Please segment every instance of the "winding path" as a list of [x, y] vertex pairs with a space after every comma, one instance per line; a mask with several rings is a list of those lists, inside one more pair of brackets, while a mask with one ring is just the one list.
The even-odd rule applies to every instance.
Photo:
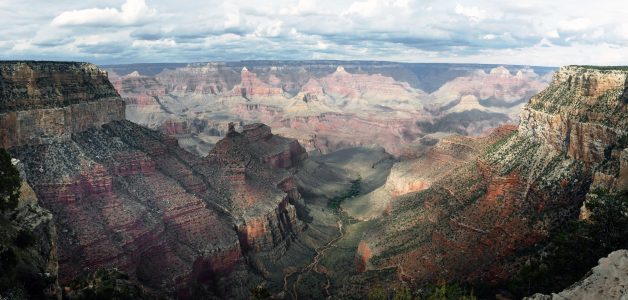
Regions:
[[[329, 288], [331, 284], [329, 276], [324, 272], [318, 270], [318, 265], [322, 257], [327, 250], [331, 248], [337, 246], [334, 244], [344, 237], [343, 225], [340, 219], [336, 223], [339, 234], [338, 236], [331, 240], [326, 244], [316, 249], [315, 250], [316, 254], [312, 260], [312, 262], [300, 270], [296, 270], [289, 273], [284, 276], [284, 291], [289, 292], [293, 299], [297, 300], [298, 298], [297, 288], [302, 276], [310, 271], [314, 271], [318, 274], [324, 275], [326, 279], [326, 283], [324, 289], [328, 299], [331, 295], [329, 291]], [[299, 274], [295, 282], [292, 287], [292, 291], [288, 291], [288, 278], [295, 274], [295, 272]], [[339, 214], [341, 211], [339, 208]]]

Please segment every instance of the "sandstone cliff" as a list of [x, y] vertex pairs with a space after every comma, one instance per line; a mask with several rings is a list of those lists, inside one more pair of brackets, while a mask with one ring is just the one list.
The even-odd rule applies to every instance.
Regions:
[[527, 67], [409, 64], [366, 62], [298, 62], [265, 61], [249, 62], [191, 64], [187, 66], [174, 65], [154, 75], [149, 75], [153, 70], [150, 65], [129, 73], [131, 66], [112, 66], [111, 70], [125, 71], [121, 77], [112, 73], [113, 84], [127, 103], [127, 118], [132, 121], [176, 136], [184, 148], [203, 156], [225, 133], [228, 122], [245, 123], [261, 122], [269, 125], [279, 134], [297, 139], [309, 151], [329, 153], [339, 149], [376, 144], [385, 148], [388, 153], [399, 155], [418, 138], [430, 133], [445, 132], [474, 135], [484, 134], [499, 125], [516, 119], [521, 106], [529, 97], [547, 85], [547, 69]]
[[0, 83], [2, 87], [0, 97], [0, 147], [7, 148], [27, 144], [40, 144], [59, 138], [68, 138], [71, 134], [102, 125], [111, 121], [124, 119], [124, 104], [111, 84], [107, 79], [107, 74], [94, 65], [85, 63], [27, 62], [0, 62]]
[[550, 295], [536, 294], [530, 297], [523, 298], [526, 300], [579, 299], [623, 299], [628, 297], [628, 267], [628, 250], [616, 250], [609, 254], [608, 257], [601, 258], [598, 265], [591, 270], [590, 274], [564, 291]]
[[[304, 149], [296, 141], [273, 136], [267, 126], [259, 124], [247, 127], [243, 134], [233, 131], [217, 145], [211, 155], [205, 158], [194, 156], [178, 147], [177, 140], [124, 120], [124, 103], [107, 80], [106, 73], [89, 64], [67, 63], [3, 63], [2, 103], [9, 103], [0, 114], [4, 144], [24, 165], [25, 177], [44, 207], [51, 211], [58, 231], [59, 282], [66, 284], [83, 272], [114, 266], [129, 275], [132, 281], [139, 282], [164, 294], [188, 297], [199, 290], [193, 287], [202, 286], [206, 296], [247, 298], [249, 287], [265, 275], [289, 248], [290, 242], [304, 227], [297, 217], [295, 205], [302, 205], [299, 193], [290, 172], [285, 170], [306, 157]], [[16, 90], [28, 96], [15, 98]]]
[[[578, 220], [582, 203], [599, 189], [611, 194], [625, 190], [625, 160], [628, 108], [625, 100], [627, 71], [621, 69], [611, 70], [572, 66], [562, 68], [555, 75], [551, 85], [529, 102], [522, 112], [518, 130], [509, 134], [493, 132], [494, 139], [476, 156], [448, 171], [447, 176], [432, 182], [427, 189], [395, 198], [388, 217], [383, 218], [361, 243], [356, 258], [356, 268], [374, 270], [396, 267], [399, 280], [418, 284], [443, 280], [495, 284], [506, 280], [520, 269], [525, 253], [543, 244], [549, 234], [569, 220]], [[430, 169], [433, 162], [426, 160], [413, 168], [422, 172]], [[468, 148], [474, 143], [466, 142]]]

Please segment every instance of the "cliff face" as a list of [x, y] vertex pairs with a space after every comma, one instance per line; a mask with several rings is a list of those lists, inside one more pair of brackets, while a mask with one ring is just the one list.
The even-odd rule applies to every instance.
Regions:
[[626, 118], [626, 112], [628, 77], [626, 71], [614, 70], [599, 70], [583, 67], [571, 66], [562, 68], [556, 74], [550, 87], [531, 99], [529, 104], [523, 111], [521, 115], [520, 132], [530, 138], [549, 145], [557, 151], [566, 152], [570, 157], [590, 163], [600, 163], [605, 157], [605, 150], [616, 145], [619, 139], [625, 132], [628, 125]]
[[598, 265], [592, 269], [586, 278], [563, 291], [550, 295], [536, 294], [530, 297], [524, 298], [524, 300], [542, 300], [565, 299], [620, 299], [628, 294], [628, 278], [624, 275], [628, 273], [628, 250], [616, 250], [609, 254], [608, 257], [601, 258]]
[[[471, 141], [461, 143], [479, 150], [479, 154], [468, 156], [468, 160], [440, 170], [443, 177], [432, 182], [427, 189], [395, 198], [388, 216], [379, 221], [377, 228], [368, 233], [356, 255], [356, 269], [378, 269], [396, 266], [400, 280], [418, 283], [442, 280], [490, 283], [502, 282], [517, 272], [525, 258], [522, 254], [543, 242], [551, 232], [568, 220], [577, 220], [583, 203], [593, 191], [600, 188], [610, 195], [626, 189], [625, 164], [628, 107], [625, 100], [627, 70], [605, 70], [581, 67], [565, 67], [555, 74], [552, 84], [548, 88], [531, 99], [522, 112], [518, 130], [496, 130], [480, 148]], [[412, 168], [420, 173], [433, 168], [434, 160], [419, 161]], [[434, 154], [436, 147], [424, 157]], [[364, 249], [369, 249], [368, 256], [364, 256]]]
[[247, 124], [261, 122], [269, 125], [279, 134], [296, 139], [307, 149], [327, 153], [350, 147], [378, 144], [394, 155], [399, 155], [419, 137], [428, 133], [443, 132], [477, 135], [508, 121], [516, 120], [521, 106], [529, 97], [547, 85], [547, 76], [540, 74], [549, 71], [541, 68], [453, 65], [407, 64], [364, 62], [298, 62], [265, 61], [261, 62], [207, 63], [165, 68], [156, 75], [149, 75], [150, 65], [144, 70], [139, 66], [129, 73], [129, 66], [112, 66], [110, 70], [118, 70], [122, 76], [111, 74], [114, 85], [127, 103], [127, 118], [132, 121], [176, 136], [188, 150], [203, 155], [225, 132], [226, 125], [230, 122]]
[[[16, 208], [0, 212], [0, 255], [3, 259], [0, 263], [2, 270], [0, 277], [0, 293], [7, 298], [23, 296], [23, 297], [36, 298], [61, 299], [61, 291], [58, 279], [58, 238], [55, 224], [52, 213], [42, 207], [34, 191], [24, 179], [23, 166], [19, 161], [14, 160], [14, 166], [21, 170], [20, 175], [22, 182], [19, 189], [20, 195]], [[2, 170], [2, 177], [7, 174], [6, 170]]]
[[85, 63], [27, 62], [0, 62], [0, 86], [2, 86], [0, 98], [0, 147], [7, 148], [28, 144], [36, 144], [47, 143], [58, 138], [69, 138], [71, 134], [102, 125], [111, 121], [124, 119], [124, 104], [107, 78], [107, 74], [94, 65]]
[[[289, 172], [284, 170], [305, 158], [305, 152], [296, 141], [273, 136], [267, 126], [259, 124], [241, 134], [234, 131], [220, 142], [209, 157], [199, 158], [178, 147], [177, 140], [124, 120], [124, 104], [108, 82], [105, 73], [86, 64], [15, 63], [3, 66], [8, 70], [40, 70], [36, 78], [62, 78], [49, 84], [68, 102], [59, 102], [52, 96], [31, 93], [33, 100], [28, 105], [5, 98], [3, 103], [17, 102], [0, 115], [2, 124], [17, 124], [16, 131], [3, 131], [3, 137], [10, 152], [23, 162], [26, 178], [44, 207], [52, 212], [59, 236], [59, 281], [64, 284], [83, 272], [104, 267], [115, 267], [125, 272], [134, 280], [165, 293], [179, 291], [182, 296], [188, 295], [188, 286], [207, 285], [213, 296], [236, 295], [245, 296], [257, 275], [249, 270], [273, 265], [289, 247], [289, 241], [304, 227], [297, 218], [295, 205], [302, 205], [302, 201]], [[12, 90], [47, 90], [51, 88], [25, 79], [12, 79]], [[24, 116], [39, 116], [32, 122], [26, 120]], [[245, 280], [239, 284], [229, 284], [230, 280]], [[86, 87], [73, 86], [87, 82]], [[3, 90], [1, 95], [13, 95]]]

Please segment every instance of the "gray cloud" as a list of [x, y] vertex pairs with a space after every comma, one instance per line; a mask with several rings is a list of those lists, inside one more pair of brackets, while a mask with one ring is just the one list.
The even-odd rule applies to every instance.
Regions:
[[443, 62], [452, 61], [557, 65], [575, 63], [600, 64], [628, 64], [628, 35], [628, 23], [622, 13], [628, 9], [628, 5], [616, 0], [600, 0], [593, 3], [575, 3], [571, 0], [544, 1], [538, 0], [519, 1], [511, 0], [462, 0], [455, 2], [428, 0], [254, 0], [250, 1], [142, 0], [75, 0], [42, 2], [33, 0], [3, 0], [0, 5], [0, 59], [42, 58], [92, 61], [98, 63], [108, 63], [168, 61], [177, 62], [219, 60], [272, 59], [364, 59]]

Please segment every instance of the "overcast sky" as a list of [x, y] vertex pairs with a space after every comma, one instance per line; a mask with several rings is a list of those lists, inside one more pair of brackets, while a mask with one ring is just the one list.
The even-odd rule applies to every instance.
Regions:
[[505, 63], [555, 66], [570, 64], [628, 64], [628, 0], [575, 1], [571, 0], [462, 0], [458, 1], [388, 0], [271, 0], [249, 1], [149, 0], [0, 0], [0, 59], [77, 60], [105, 64], [143, 62], [183, 62], [264, 59], [333, 59], [429, 62]]

